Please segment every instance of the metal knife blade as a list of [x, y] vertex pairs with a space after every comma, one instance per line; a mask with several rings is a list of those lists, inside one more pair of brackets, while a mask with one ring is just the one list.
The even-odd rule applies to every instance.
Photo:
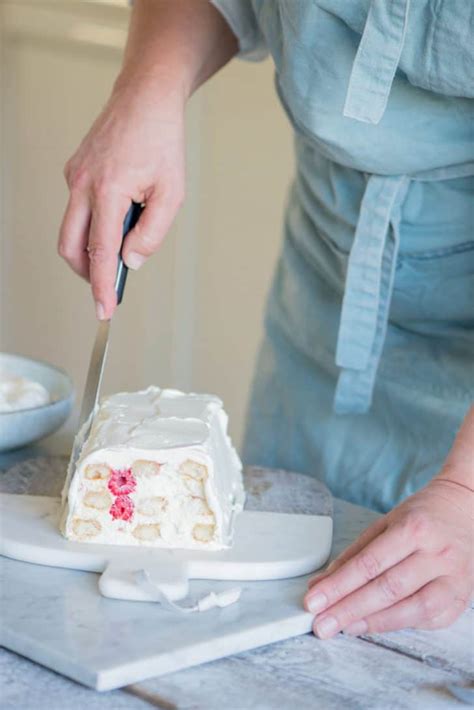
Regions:
[[[81, 431], [80, 441], [76, 441], [71, 455], [70, 470], [73, 471], [81, 450], [83, 441], [87, 438], [90, 426], [84, 428], [87, 421], [91, 419], [91, 415], [94, 411], [98, 401], [101, 383], [105, 365], [107, 353], [111, 320], [99, 321], [99, 323], [90, 361], [82, 402], [78, 431]], [[123, 222], [122, 247], [126, 236], [137, 223], [143, 208], [139, 203], [133, 202]], [[118, 258], [118, 264], [115, 288], [117, 296], [117, 305], [121, 303], [125, 286], [128, 270], [122, 259], [122, 248]]]
[[83, 426], [96, 406], [99, 394], [107, 353], [111, 320], [105, 320], [99, 322], [96, 336], [91, 356], [82, 402], [79, 423], [79, 430]]

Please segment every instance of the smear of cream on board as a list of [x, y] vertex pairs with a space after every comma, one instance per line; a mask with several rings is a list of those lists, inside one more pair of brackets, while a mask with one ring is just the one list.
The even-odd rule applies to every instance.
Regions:
[[45, 387], [39, 383], [23, 377], [14, 376], [6, 373], [0, 373], [0, 412], [9, 412], [18, 410], [35, 408], [46, 404], [51, 401], [51, 396]]

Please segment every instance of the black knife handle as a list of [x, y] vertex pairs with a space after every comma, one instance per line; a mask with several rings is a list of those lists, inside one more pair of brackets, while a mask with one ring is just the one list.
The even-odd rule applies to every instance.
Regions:
[[134, 228], [138, 221], [144, 207], [140, 203], [132, 202], [132, 203], [124, 219], [122, 237], [122, 243], [118, 259], [118, 264], [115, 287], [117, 298], [117, 306], [121, 303], [128, 273], [128, 268], [125, 264], [122, 258], [122, 252], [125, 238], [130, 231]]

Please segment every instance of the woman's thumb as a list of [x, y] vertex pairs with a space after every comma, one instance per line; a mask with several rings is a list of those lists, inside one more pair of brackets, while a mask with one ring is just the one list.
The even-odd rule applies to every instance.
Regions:
[[156, 252], [160, 246], [167, 231], [174, 215], [168, 215], [163, 204], [156, 199], [151, 199], [145, 203], [145, 207], [135, 227], [129, 233], [126, 238], [122, 252], [122, 256], [125, 263], [130, 269], [136, 270], [140, 268], [152, 254]]

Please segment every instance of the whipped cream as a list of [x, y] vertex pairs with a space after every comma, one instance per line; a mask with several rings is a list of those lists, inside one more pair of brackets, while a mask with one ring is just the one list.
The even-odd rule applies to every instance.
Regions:
[[0, 373], [0, 412], [9, 412], [26, 409], [30, 409], [48, 404], [51, 400], [50, 394], [44, 386], [37, 382], [23, 377], [15, 376], [5, 373]]
[[227, 418], [219, 398], [151, 387], [141, 392], [116, 394], [104, 400], [93, 415], [89, 435], [85, 438], [88, 425], [79, 433], [74, 446], [81, 448], [75, 470], [69, 470], [63, 493], [62, 533], [69, 539], [84, 542], [216, 550], [228, 547], [232, 541], [235, 514], [243, 509], [244, 497], [241, 463], [227, 434]]

